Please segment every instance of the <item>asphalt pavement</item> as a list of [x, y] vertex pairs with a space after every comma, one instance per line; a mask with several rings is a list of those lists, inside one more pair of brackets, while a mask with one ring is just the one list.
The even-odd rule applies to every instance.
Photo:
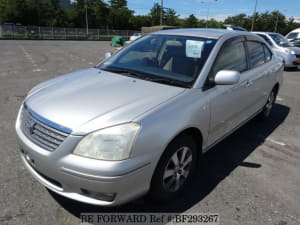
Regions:
[[87, 205], [66, 199], [50, 192], [35, 180], [21, 163], [14, 125], [18, 110], [27, 92], [35, 85], [43, 81], [60, 75], [94, 66], [104, 57], [105, 52], [113, 51], [108, 42], [88, 41], [11, 41], [0, 40], [0, 224], [11, 225], [51, 225], [56, 224], [67, 225], [80, 224], [79, 215], [83, 212], [136, 212], [219, 213], [221, 225], [300, 225], [300, 70], [284, 71], [284, 83], [280, 91], [270, 120], [266, 122], [251, 121], [211, 150], [200, 160], [197, 173], [192, 184], [185, 193], [169, 203], [157, 205], [149, 202], [142, 198], [123, 206], [115, 208], [106, 208]]

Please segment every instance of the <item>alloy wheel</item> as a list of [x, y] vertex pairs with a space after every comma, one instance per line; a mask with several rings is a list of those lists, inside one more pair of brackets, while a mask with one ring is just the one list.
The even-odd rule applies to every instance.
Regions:
[[184, 147], [179, 148], [170, 158], [167, 164], [166, 165], [163, 175], [163, 185], [164, 189], [168, 192], [175, 192], [179, 190], [182, 186], [190, 174], [193, 157], [191, 149], [188, 147], [184, 146]]

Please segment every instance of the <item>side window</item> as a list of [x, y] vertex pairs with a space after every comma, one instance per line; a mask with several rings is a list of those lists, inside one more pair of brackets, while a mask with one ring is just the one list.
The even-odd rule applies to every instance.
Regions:
[[263, 44], [264, 51], [265, 55], [265, 60], [266, 62], [271, 60], [272, 56], [272, 54], [268, 47], [267, 46]]
[[298, 33], [296, 32], [292, 32], [294, 33], [290, 33], [287, 37], [289, 39], [296, 39], [298, 35]]
[[257, 42], [248, 41], [247, 44], [249, 52], [249, 54], [250, 64], [252, 68], [260, 65], [264, 63], [265, 61], [265, 55], [263, 45], [261, 43]]
[[213, 67], [212, 74], [213, 75], [215, 75], [218, 71], [223, 70], [233, 70], [241, 72], [247, 70], [247, 61], [245, 49], [243, 42], [233, 42], [229, 44], [228, 44], [222, 48], [220, 53], [217, 58]]

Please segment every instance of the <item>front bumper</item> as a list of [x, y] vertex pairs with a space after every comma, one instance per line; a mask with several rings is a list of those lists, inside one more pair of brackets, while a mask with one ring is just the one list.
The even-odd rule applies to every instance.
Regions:
[[[145, 156], [130, 159], [122, 161], [104, 161], [86, 158], [72, 154], [73, 149], [82, 137], [70, 135], [54, 152], [46, 151], [29, 140], [22, 132], [17, 121], [16, 128], [18, 141], [21, 149], [21, 157], [25, 166], [35, 179], [48, 188], [58, 194], [74, 200], [94, 205], [109, 206], [113, 206], [122, 204], [132, 200], [144, 194], [149, 190], [151, 179], [154, 169], [153, 165], [149, 159]], [[100, 193], [96, 197], [93, 193]], [[109, 195], [111, 199], [107, 199]]]
[[298, 55], [292, 54], [288, 54], [284, 59], [285, 63], [285, 67], [296, 67], [300, 65], [300, 56]]
[[299, 66], [300, 64], [300, 55], [296, 55], [296, 59], [293, 63], [294, 65]]

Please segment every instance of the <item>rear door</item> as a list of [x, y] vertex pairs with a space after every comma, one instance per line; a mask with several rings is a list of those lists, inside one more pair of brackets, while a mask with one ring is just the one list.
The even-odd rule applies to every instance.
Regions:
[[246, 110], [246, 118], [251, 116], [263, 107], [267, 100], [267, 98], [271, 89], [272, 82], [268, 81], [273, 69], [270, 65], [272, 56], [272, 54], [268, 47], [263, 43], [256, 40], [249, 40], [245, 43], [247, 43], [247, 48], [249, 59], [249, 70], [247, 91], [248, 99], [247, 97], [248, 103], [248, 107], [244, 110]]

